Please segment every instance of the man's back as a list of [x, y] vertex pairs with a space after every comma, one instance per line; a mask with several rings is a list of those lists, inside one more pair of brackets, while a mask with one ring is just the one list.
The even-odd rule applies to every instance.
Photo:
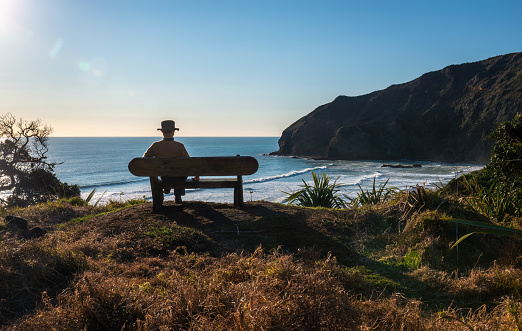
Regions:
[[189, 155], [185, 148], [183, 144], [172, 139], [163, 139], [165, 140], [158, 141], [153, 143], [144, 154], [143, 157], [173, 158], [174, 157], [188, 157]]

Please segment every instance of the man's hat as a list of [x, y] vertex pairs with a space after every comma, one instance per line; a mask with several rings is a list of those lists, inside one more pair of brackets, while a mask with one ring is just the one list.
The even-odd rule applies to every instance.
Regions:
[[175, 127], [175, 122], [172, 120], [166, 120], [161, 122], [161, 128], [156, 129], [165, 132], [172, 132], [176, 130], [180, 131], [178, 130], [180, 129]]

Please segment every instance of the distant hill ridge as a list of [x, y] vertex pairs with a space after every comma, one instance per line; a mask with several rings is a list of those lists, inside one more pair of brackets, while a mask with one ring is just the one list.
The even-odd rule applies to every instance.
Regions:
[[279, 150], [272, 154], [328, 159], [361, 160], [396, 160], [403, 159], [460, 162], [464, 161], [484, 163], [489, 160], [492, 143], [487, 137], [498, 124], [512, 119], [517, 112], [522, 114], [522, 52], [490, 58], [482, 61], [448, 66], [441, 70], [427, 73], [412, 81], [368, 94], [354, 97], [340, 96], [330, 103], [320, 106], [285, 129], [279, 141]]

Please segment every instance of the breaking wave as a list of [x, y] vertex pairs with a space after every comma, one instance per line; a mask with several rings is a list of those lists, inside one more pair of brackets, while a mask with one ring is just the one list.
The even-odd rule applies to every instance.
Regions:
[[270, 176], [262, 178], [255, 179], [249, 180], [245, 180], [244, 183], [245, 184], [260, 183], [272, 181], [280, 179], [293, 177], [308, 173], [317, 170], [323, 170], [328, 168], [331, 164], [330, 165], [308, 168], [300, 170], [291, 171], [287, 173], [278, 175]]

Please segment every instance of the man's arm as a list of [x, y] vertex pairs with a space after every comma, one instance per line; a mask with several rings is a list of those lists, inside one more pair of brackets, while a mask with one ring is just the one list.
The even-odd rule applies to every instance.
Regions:
[[181, 148], [183, 157], [189, 157], [189, 155], [185, 147], [183, 146], [185, 145], [181, 145], [182, 148]]
[[154, 150], [153, 148], [154, 144], [152, 144], [143, 155], [143, 157], [153, 157], [154, 155]]
[[[189, 155], [184, 146], [185, 145], [181, 145], [181, 154], [185, 157], [189, 157]], [[194, 176], [192, 179], [196, 181], [199, 181], [200, 177], [198, 176]]]

